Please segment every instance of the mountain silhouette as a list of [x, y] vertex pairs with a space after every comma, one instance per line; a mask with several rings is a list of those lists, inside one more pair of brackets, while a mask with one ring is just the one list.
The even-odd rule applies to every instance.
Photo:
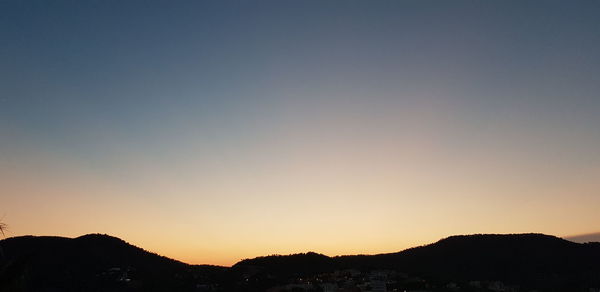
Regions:
[[[452, 282], [459, 283], [497, 281], [520, 287], [520, 291], [587, 291], [591, 288], [600, 286], [600, 243], [576, 243], [552, 236], [540, 234], [522, 234], [496, 235], [492, 234], [452, 236], [431, 244], [408, 249], [400, 252], [374, 255], [355, 255], [330, 257], [313, 252], [290, 255], [274, 255], [242, 260], [231, 267], [206, 266], [190, 265], [149, 252], [107, 235], [92, 234], [74, 238], [39, 236], [27, 236], [10, 238], [0, 241], [4, 254], [0, 259], [0, 291], [264, 291], [271, 287], [296, 282], [300, 279], [346, 270], [367, 272], [381, 270], [396, 271], [428, 281], [430, 288]], [[486, 290], [463, 290], [468, 291], [490, 291]]]
[[190, 280], [194, 275], [187, 264], [155, 254], [129, 244], [120, 239], [106, 235], [90, 234], [72, 239], [63, 237], [37, 236], [27, 236], [10, 238], [0, 241], [0, 245], [4, 251], [4, 257], [0, 259], [0, 291], [167, 291], [171, 289], [178, 291], [190, 291], [194, 289]]
[[600, 287], [600, 243], [591, 243], [583, 244], [571, 242], [557, 237], [540, 234], [513, 234], [505, 235], [482, 234], [476, 235], [451, 236], [432, 244], [408, 249], [397, 253], [329, 257], [312, 253], [283, 256], [271, 256], [244, 260], [233, 266], [238, 269], [250, 267], [268, 274], [279, 275], [291, 271], [287, 276], [306, 276], [308, 271], [325, 271], [349, 269], [367, 270], [387, 269], [399, 271], [442, 282], [459, 281], [503, 281], [527, 288], [555, 291], [588, 291], [588, 287]]

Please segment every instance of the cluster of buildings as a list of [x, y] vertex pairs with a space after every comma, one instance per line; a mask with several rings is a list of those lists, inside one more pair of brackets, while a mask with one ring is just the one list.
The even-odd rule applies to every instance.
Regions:
[[270, 288], [269, 292], [306, 291], [339, 292], [360, 292], [365, 291], [374, 292], [403, 291], [405, 290], [399, 290], [399, 278], [404, 282], [411, 282], [416, 286], [424, 286], [426, 283], [422, 279], [409, 277], [405, 274], [387, 270], [380, 270], [368, 272], [363, 272], [353, 269], [337, 271], [331, 273], [326, 273], [306, 278], [297, 278], [291, 283]]
[[305, 278], [297, 278], [291, 283], [270, 288], [268, 292], [314, 291], [325, 292], [386, 292], [390, 291], [405, 292], [424, 292], [447, 291], [451, 292], [470, 291], [501, 292], [518, 292], [520, 291], [518, 286], [507, 285], [499, 281], [471, 281], [467, 283], [457, 283], [453, 282], [443, 283], [432, 283], [418, 277], [413, 277], [406, 274], [390, 270], [380, 270], [365, 272], [351, 269], [330, 273], [320, 274], [316, 276]]

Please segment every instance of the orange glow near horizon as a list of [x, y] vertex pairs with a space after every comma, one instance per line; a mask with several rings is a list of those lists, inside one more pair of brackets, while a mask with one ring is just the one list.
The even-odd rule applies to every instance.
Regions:
[[[556, 173], [548, 173], [542, 178], [538, 172], [531, 172], [529, 176], [512, 175], [506, 161], [488, 161], [485, 171], [478, 165], [463, 161], [459, 169], [451, 159], [447, 165], [437, 163], [430, 168], [425, 160], [411, 161], [413, 156], [403, 157], [403, 164], [388, 158], [380, 151], [378, 160], [363, 159], [360, 155], [343, 154], [356, 160], [345, 160], [330, 153], [313, 160], [290, 160], [276, 166], [284, 169], [270, 169], [259, 166], [247, 173], [231, 171], [228, 176], [214, 176], [209, 179], [165, 177], [161, 180], [148, 169], [140, 169], [144, 176], [129, 178], [137, 184], [121, 184], [115, 180], [99, 180], [97, 174], [72, 170], [65, 161], [61, 164], [39, 157], [30, 157], [35, 163], [35, 171], [27, 166], [2, 171], [2, 194], [20, 194], [3, 198], [4, 220], [10, 227], [7, 236], [31, 235], [56, 235], [74, 237], [89, 233], [103, 233], [116, 236], [144, 249], [192, 264], [212, 264], [229, 266], [242, 259], [273, 254], [286, 254], [312, 251], [329, 255], [389, 253], [432, 242], [450, 235], [480, 233], [514, 233], [537, 232], [555, 235], [569, 235], [594, 231], [599, 214], [594, 211], [600, 203], [595, 195], [600, 177], [565, 176], [560, 180], [549, 179]], [[535, 189], [527, 183], [538, 179]]]

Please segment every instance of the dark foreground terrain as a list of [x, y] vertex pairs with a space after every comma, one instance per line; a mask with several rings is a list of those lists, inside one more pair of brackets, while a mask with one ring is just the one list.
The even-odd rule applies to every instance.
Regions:
[[555, 237], [541, 234], [483, 235], [453, 236], [428, 245], [388, 254], [329, 257], [315, 253], [262, 257], [240, 261], [230, 268], [225, 267], [190, 265], [151, 253], [112, 236], [92, 234], [75, 238], [26, 236], [10, 238], [0, 241], [0, 291], [575, 291], [598, 292], [600, 287], [600, 243], [579, 244]]

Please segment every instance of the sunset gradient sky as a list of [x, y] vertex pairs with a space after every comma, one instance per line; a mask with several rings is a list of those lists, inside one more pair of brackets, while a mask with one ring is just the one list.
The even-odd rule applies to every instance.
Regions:
[[230, 265], [241, 259], [262, 255], [314, 251], [329, 255], [392, 252], [455, 234], [538, 232], [562, 236], [600, 231], [600, 1], [61, 1], [9, 1], [0, 1], [0, 218], [10, 226], [6, 236], [35, 235], [78, 236], [89, 233], [107, 233], [144, 248], [185, 262]]

